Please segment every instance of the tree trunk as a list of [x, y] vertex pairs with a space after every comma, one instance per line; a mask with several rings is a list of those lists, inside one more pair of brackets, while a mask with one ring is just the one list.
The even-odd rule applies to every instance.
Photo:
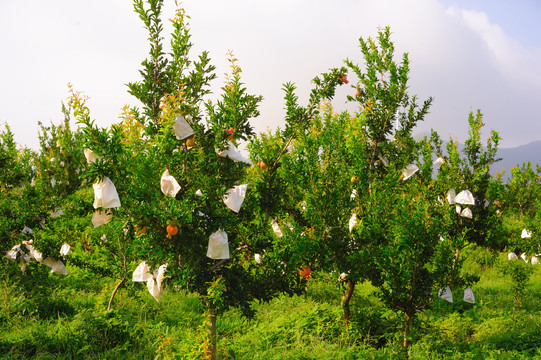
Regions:
[[217, 344], [216, 323], [217, 315], [215, 309], [211, 307], [208, 311], [208, 315], [210, 323], [210, 334], [211, 338], [210, 345], [211, 360], [216, 360], [217, 352]]
[[456, 263], [458, 261], [460, 253], [460, 249], [458, 247], [455, 251], [455, 255], [453, 261], [452, 268], [454, 271]]
[[408, 360], [409, 358], [408, 349], [409, 345], [407, 337], [408, 337], [410, 327], [411, 319], [410, 315], [406, 314], [405, 315], [405, 323], [404, 330], [403, 343], [402, 345], [405, 352], [405, 359]]
[[350, 316], [351, 316], [349, 303], [354, 291], [355, 285], [355, 281], [351, 280], [347, 280], [347, 288], [343, 297], [342, 298], [342, 305], [341, 303], [344, 313], [344, 318], [347, 330], [348, 328], [349, 330]]
[[113, 300], [117, 292], [120, 288], [126, 279], [126, 277], [123, 277], [120, 281], [116, 286], [114, 290], [113, 291], [108, 304], [107, 311], [109, 311], [112, 305]]
[[[455, 253], [452, 264], [452, 269], [454, 272], [455, 267], [460, 255], [460, 249], [458, 248], [456, 248]], [[449, 286], [453, 286], [452, 285], [454, 281], [454, 276], [452, 271], [450, 279]]]

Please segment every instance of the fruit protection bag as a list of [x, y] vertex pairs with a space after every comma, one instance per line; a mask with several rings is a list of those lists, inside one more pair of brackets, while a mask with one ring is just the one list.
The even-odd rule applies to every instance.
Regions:
[[96, 210], [93, 215], [92, 220], [91, 220], [94, 227], [98, 227], [107, 223], [111, 221], [113, 217], [111, 210], [107, 209], [105, 210]]
[[271, 222], [271, 224], [272, 228], [277, 237], [282, 237], [283, 235], [283, 234], [280, 228], [278, 223], [277, 223], [275, 219]]
[[163, 289], [162, 284], [167, 264], [162, 265], [151, 274], [149, 272], [149, 268], [145, 261], [142, 261], [138, 266], [133, 273], [132, 278], [132, 282], [146, 282], [148, 290], [158, 303], [163, 294]]
[[51, 273], [57, 273], [65, 275], [68, 275], [67, 270], [65, 266], [62, 261], [53, 259], [54, 258], [46, 258], [42, 263], [47, 266], [51, 267]]
[[516, 260], [518, 259], [517, 255], [513, 252], [509, 252], [511, 253], [508, 253], [508, 260]]
[[161, 178], [161, 190], [164, 195], [171, 197], [175, 197], [178, 192], [181, 188], [180, 186], [174, 177], [170, 175], [168, 168], [163, 174]]
[[469, 286], [465, 289], [464, 293], [464, 297], [463, 299], [465, 302], [472, 303], [472, 304], [475, 303], [475, 298], [472, 290]]
[[102, 181], [99, 181], [93, 184], [94, 192], [95, 197], [93, 205], [95, 209], [102, 208], [113, 208], [120, 207], [121, 205], [115, 186], [112, 182], [108, 177], [104, 177]]
[[521, 234], [521, 238], [530, 238], [532, 234], [531, 232], [526, 229], [523, 229]]
[[210, 235], [209, 240], [207, 255], [209, 258], [216, 259], [229, 259], [228, 237], [226, 232], [221, 229]]
[[236, 213], [238, 213], [244, 200], [247, 188], [247, 184], [241, 184], [243, 185], [235, 186], [229, 190], [227, 194], [223, 196], [223, 201], [227, 207]]
[[465, 208], [461, 211], [460, 215], [461, 217], [465, 217], [471, 219], [473, 215], [471, 209], [467, 208]]
[[87, 161], [87, 163], [94, 163], [97, 159], [98, 158], [97, 154], [92, 151], [93, 150], [87, 149], [85, 151], [84, 149], [84, 154]]
[[464, 205], [475, 205], [475, 202], [472, 193], [468, 190], [464, 190], [457, 194], [455, 198], [455, 202]]
[[60, 255], [64, 257], [69, 254], [71, 248], [69, 244], [65, 243], [64, 243], [61, 248], [60, 251]]
[[357, 221], [357, 217], [355, 213], [354, 212], [349, 220], [349, 232], [351, 233], [354, 226], [356, 225]]
[[186, 120], [180, 115], [179, 114], [176, 118], [175, 123], [172, 128], [172, 130], [177, 139], [180, 140], [186, 139], [194, 134], [193, 130]]
[[219, 156], [224, 157], [228, 157], [232, 160], [236, 162], [240, 161], [241, 162], [252, 163], [248, 160], [250, 159], [245, 158], [236, 146], [230, 141], [227, 142], [228, 146], [225, 150], [221, 151], [219, 149], [215, 149], [215, 151]]
[[455, 204], [455, 200], [456, 196], [455, 190], [452, 188], [448, 190], [447, 195], [447, 200], [450, 205]]
[[402, 173], [403, 177], [402, 180], [406, 180], [409, 178], [419, 170], [419, 169], [416, 165], [412, 164], [410, 164], [406, 166]]
[[437, 296], [449, 302], [453, 303], [452, 291], [451, 290], [449, 286], [448, 286], [444, 289], [440, 289]]

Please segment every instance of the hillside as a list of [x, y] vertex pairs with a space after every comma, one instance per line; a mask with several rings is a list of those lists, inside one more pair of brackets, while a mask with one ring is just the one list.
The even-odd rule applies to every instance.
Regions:
[[498, 154], [502, 160], [497, 163], [493, 172], [495, 174], [505, 170], [504, 179], [507, 179], [510, 174], [511, 168], [526, 162], [531, 162], [534, 167], [536, 163], [541, 163], [541, 141], [536, 141], [531, 143], [512, 148], [503, 148], [499, 149]]

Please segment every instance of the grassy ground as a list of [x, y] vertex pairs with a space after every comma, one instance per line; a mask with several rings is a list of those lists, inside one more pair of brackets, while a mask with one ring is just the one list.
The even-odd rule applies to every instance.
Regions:
[[[168, 289], [161, 302], [157, 304], [142, 284], [132, 284], [118, 293], [111, 312], [105, 311], [114, 282], [95, 278], [83, 270], [72, 268], [68, 277], [62, 278], [55, 276], [50, 279], [51, 292], [46, 299], [30, 299], [20, 295], [16, 287], [5, 279], [0, 286], [0, 359], [196, 359], [203, 351], [207, 337], [207, 328], [202, 306], [196, 296]], [[258, 313], [254, 319], [246, 319], [234, 308], [218, 318], [219, 359], [391, 359], [400, 357], [399, 339], [401, 331], [401, 316], [385, 309], [378, 299], [376, 289], [369, 284], [358, 285], [353, 300], [352, 325], [348, 331], [343, 324], [340, 302], [342, 290], [333, 275], [317, 274], [310, 281], [306, 295], [297, 297], [281, 297], [264, 304], [253, 304]], [[466, 268], [482, 278], [473, 288], [477, 304], [462, 302], [462, 289], [454, 289], [454, 304], [438, 299], [429, 311], [419, 314], [412, 336], [410, 359], [540, 359], [541, 353], [541, 266], [536, 266], [529, 282], [521, 309], [517, 310], [513, 321], [513, 295], [510, 279], [498, 272], [498, 264], [506, 261], [503, 253], [497, 260], [480, 250], [466, 253]]]

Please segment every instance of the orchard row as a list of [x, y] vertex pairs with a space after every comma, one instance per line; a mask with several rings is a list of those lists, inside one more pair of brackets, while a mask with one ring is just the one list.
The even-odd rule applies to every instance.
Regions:
[[[135, 10], [149, 32], [150, 54], [142, 63], [141, 80], [128, 84], [129, 92], [144, 106], [122, 108], [121, 121], [107, 128], [96, 127], [84, 95], [70, 87], [70, 97], [63, 108], [64, 120], [60, 125], [41, 126], [39, 152], [17, 147], [7, 126], [0, 136], [0, 223], [1, 249], [7, 253], [0, 265], [13, 283], [46, 276], [49, 271], [67, 274], [66, 265], [86, 268], [98, 275], [119, 280], [108, 305], [114, 306], [114, 296], [128, 281], [145, 282], [150, 293], [159, 301], [165, 289], [181, 288], [199, 294], [214, 325], [218, 314], [229, 307], [240, 307], [247, 316], [254, 316], [251, 306], [255, 300], [267, 301], [280, 294], [301, 294], [314, 271], [335, 272], [344, 292], [342, 299], [345, 325], [349, 327], [349, 303], [357, 284], [368, 280], [379, 289], [384, 305], [404, 315], [403, 345], [407, 352], [411, 322], [416, 314], [442, 298], [452, 301], [451, 289], [465, 289], [464, 301], [473, 302], [477, 278], [462, 271], [461, 250], [472, 244], [522, 257], [525, 261], [509, 262], [510, 273], [527, 273], [529, 265], [538, 262], [539, 244], [540, 168], [533, 170], [529, 164], [514, 169], [507, 184], [491, 174], [491, 166], [497, 161], [498, 133], [493, 131], [484, 143], [481, 133], [483, 125], [481, 112], [469, 114], [469, 137], [460, 151], [457, 141], [444, 142], [435, 131], [421, 140], [411, 136], [415, 126], [427, 115], [433, 99], [421, 101], [408, 93], [410, 63], [406, 53], [396, 62], [389, 28], [379, 30], [376, 38], [360, 39], [361, 66], [351, 60], [314, 78], [308, 104], [300, 104], [293, 83], [284, 84], [286, 115], [284, 128], [256, 135], [249, 121], [259, 115], [260, 96], [247, 93], [237, 61], [230, 53], [231, 72], [217, 101], [205, 101], [215, 76], [207, 52], [192, 58], [190, 36], [182, 8], [171, 21], [170, 53], [164, 52], [161, 17], [162, 0], [134, 1]], [[355, 111], [338, 113], [331, 106], [337, 86], [349, 86]], [[248, 141], [249, 159], [238, 150], [239, 141]]]

